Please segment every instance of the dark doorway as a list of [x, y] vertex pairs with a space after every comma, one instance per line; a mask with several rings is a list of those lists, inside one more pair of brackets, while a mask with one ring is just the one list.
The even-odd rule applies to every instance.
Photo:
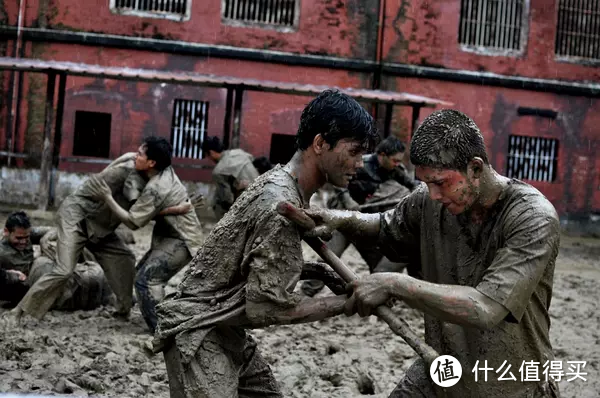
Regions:
[[293, 156], [296, 150], [295, 139], [296, 139], [295, 135], [279, 134], [272, 134], [271, 138], [270, 155], [269, 160], [273, 165], [280, 164], [284, 164], [288, 162]]
[[84, 156], [105, 158], [109, 158], [110, 146], [111, 122], [111, 114], [105, 113], [82, 111], [75, 111], [75, 127], [73, 153], [74, 156]]

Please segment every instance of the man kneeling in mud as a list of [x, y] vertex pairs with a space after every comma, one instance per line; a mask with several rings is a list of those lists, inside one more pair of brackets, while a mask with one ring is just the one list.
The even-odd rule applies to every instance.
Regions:
[[298, 151], [286, 166], [279, 165], [255, 180], [239, 198], [207, 238], [175, 293], [157, 306], [158, 322], [154, 347], [163, 347], [172, 397], [282, 397], [279, 388], [268, 365], [256, 349], [256, 342], [245, 330], [269, 325], [310, 322], [341, 314], [346, 296], [333, 296], [317, 299], [303, 298], [293, 292], [302, 272], [303, 264], [300, 232], [294, 224], [277, 213], [276, 206], [280, 201], [288, 201], [301, 208], [307, 207], [311, 196], [327, 181], [337, 186], [346, 186], [362, 163], [362, 154], [373, 147], [378, 136], [372, 118], [355, 100], [337, 91], [326, 90], [311, 101], [303, 111], [297, 136]]

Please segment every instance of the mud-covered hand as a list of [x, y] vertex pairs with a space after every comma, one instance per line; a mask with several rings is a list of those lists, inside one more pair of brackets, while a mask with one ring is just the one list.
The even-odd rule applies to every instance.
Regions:
[[56, 255], [56, 247], [55, 243], [57, 239], [57, 231], [55, 230], [51, 230], [45, 234], [43, 236], [40, 240], [40, 245], [41, 253], [45, 256], [51, 259], [55, 259]]
[[300, 209], [288, 202], [280, 202], [277, 207], [277, 211], [282, 215], [293, 221], [305, 230], [304, 235], [310, 237], [318, 237], [327, 240], [331, 239], [332, 232], [338, 228], [345, 220], [344, 216], [338, 211], [327, 210], [322, 208]]
[[95, 199], [105, 201], [109, 197], [113, 195], [110, 188], [102, 178], [94, 175], [94, 176], [90, 177], [88, 184], [89, 184], [90, 193]]
[[353, 293], [347, 301], [345, 305], [345, 314], [349, 316], [357, 312], [362, 318], [373, 314], [375, 308], [387, 304], [390, 300], [396, 284], [396, 276], [401, 274], [387, 273], [375, 273], [352, 282], [347, 285], [347, 289]]
[[27, 276], [23, 273], [21, 271], [15, 270], [7, 270], [7, 272], [10, 276], [12, 280], [17, 281], [25, 281], [27, 278]]
[[205, 196], [200, 193], [196, 193], [190, 197], [190, 201], [194, 209], [198, 209], [204, 207], [205, 203]]

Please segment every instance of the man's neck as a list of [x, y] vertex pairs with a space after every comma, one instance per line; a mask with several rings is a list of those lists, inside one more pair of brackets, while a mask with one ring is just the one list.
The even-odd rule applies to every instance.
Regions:
[[480, 187], [480, 193], [478, 201], [473, 207], [471, 211], [471, 217], [474, 222], [482, 222], [485, 218], [488, 212], [497, 202], [502, 192], [508, 184], [509, 179], [500, 175], [490, 166], [486, 166], [481, 178]]
[[148, 170], [143, 173], [147, 180], [149, 180], [160, 172], [153, 168]]
[[309, 151], [297, 151], [286, 166], [292, 176], [296, 177], [305, 203], [308, 203], [314, 193], [326, 183], [325, 179], [318, 168], [314, 154]]

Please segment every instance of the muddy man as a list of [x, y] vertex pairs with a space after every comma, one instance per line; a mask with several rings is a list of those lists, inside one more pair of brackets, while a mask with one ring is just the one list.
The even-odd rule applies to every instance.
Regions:
[[[425, 313], [425, 333], [427, 342], [442, 355], [451, 355], [461, 362], [465, 383], [445, 388], [448, 397], [558, 397], [555, 380], [545, 381], [542, 372], [544, 364], [554, 359], [549, 337], [550, 318], [548, 312], [552, 296], [553, 276], [560, 238], [558, 216], [552, 204], [537, 190], [526, 183], [499, 175], [489, 164], [483, 137], [477, 125], [463, 113], [453, 110], [440, 110], [427, 117], [414, 134], [410, 148], [410, 160], [416, 167], [416, 176], [425, 183], [403, 199], [395, 209], [376, 214], [331, 210], [304, 210], [318, 225], [311, 233], [316, 235], [336, 229], [352, 239], [368, 240], [392, 261], [407, 262], [419, 267], [424, 280], [397, 273], [375, 273], [352, 283], [353, 294], [345, 306], [349, 314], [356, 311], [362, 316], [368, 316], [374, 308], [396, 298]], [[417, 360], [389, 397], [436, 397], [429, 372], [422, 360]], [[498, 380], [500, 372], [483, 381], [483, 367], [501, 370], [504, 360], [517, 381]], [[518, 373], [524, 362], [533, 362], [541, 381], [521, 381]], [[475, 382], [472, 371], [478, 363], [479, 382]]]
[[246, 330], [276, 324], [310, 322], [341, 314], [347, 297], [343, 295], [316, 299], [304, 297], [293, 292], [304, 267], [300, 232], [293, 223], [277, 213], [276, 206], [280, 201], [289, 201], [299, 207], [307, 206], [312, 195], [327, 181], [338, 186], [346, 186], [362, 163], [362, 154], [371, 148], [378, 137], [372, 117], [354, 99], [337, 91], [325, 91], [311, 101], [303, 111], [297, 136], [298, 150], [286, 166], [279, 165], [257, 178], [235, 202], [229, 211], [214, 228], [193, 260], [177, 291], [157, 305], [158, 323], [155, 342], [156, 351], [164, 351], [171, 397], [221, 398], [248, 397], [282, 397], [281, 393], [268, 364], [261, 356], [254, 340]]

